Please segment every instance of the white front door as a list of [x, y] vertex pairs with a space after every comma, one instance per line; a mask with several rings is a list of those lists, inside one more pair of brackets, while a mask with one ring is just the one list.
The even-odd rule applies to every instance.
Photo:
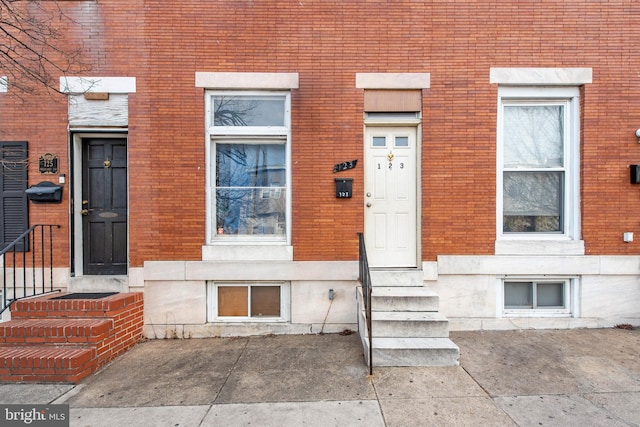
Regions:
[[417, 190], [416, 141], [416, 127], [367, 127], [365, 134], [365, 243], [370, 267], [417, 267], [417, 213], [416, 198]]

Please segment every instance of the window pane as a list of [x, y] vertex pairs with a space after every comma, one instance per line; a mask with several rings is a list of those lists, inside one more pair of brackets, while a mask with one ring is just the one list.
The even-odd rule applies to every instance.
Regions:
[[372, 141], [373, 147], [385, 147], [386, 145], [386, 137], [374, 136]]
[[216, 227], [218, 235], [274, 235], [285, 237], [286, 185], [285, 146], [281, 144], [216, 144]]
[[563, 172], [505, 172], [503, 176], [503, 232], [562, 232]]
[[563, 281], [558, 283], [537, 283], [536, 289], [537, 293], [537, 307], [564, 307], [564, 285]]
[[285, 126], [285, 96], [213, 96], [213, 120], [214, 126]]
[[284, 188], [264, 187], [262, 188], [234, 189], [216, 189], [217, 222], [216, 226], [219, 235], [237, 234], [244, 235], [270, 235], [285, 236], [285, 217], [286, 193]]
[[248, 287], [244, 286], [220, 286], [218, 289], [218, 316], [242, 316], [246, 317], [248, 314]]
[[216, 144], [216, 186], [222, 187], [281, 186], [286, 186], [285, 146], [281, 144]]
[[409, 145], [409, 138], [404, 136], [402, 137], [399, 136], [395, 138], [395, 146], [398, 147], [408, 147]]
[[561, 104], [552, 106], [504, 106], [504, 166], [510, 168], [520, 167], [531, 168], [543, 168], [560, 167], [564, 166], [563, 151], [564, 127], [564, 108]]
[[504, 302], [505, 308], [533, 308], [533, 287], [531, 282], [504, 282]]
[[267, 316], [272, 317], [280, 317], [280, 286], [251, 286], [251, 317], [263, 317]]

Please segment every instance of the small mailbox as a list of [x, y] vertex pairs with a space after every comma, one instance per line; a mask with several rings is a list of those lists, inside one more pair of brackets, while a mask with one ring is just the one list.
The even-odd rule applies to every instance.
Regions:
[[62, 200], [62, 187], [50, 182], [44, 181], [32, 186], [25, 190], [27, 195], [28, 199], [35, 203], [60, 203]]
[[336, 190], [336, 198], [352, 198], [352, 188], [353, 178], [335, 178]]

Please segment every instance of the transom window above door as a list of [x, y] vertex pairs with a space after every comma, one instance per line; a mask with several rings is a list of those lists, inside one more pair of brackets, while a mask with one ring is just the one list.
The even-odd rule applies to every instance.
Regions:
[[387, 136], [372, 136], [372, 147], [387, 147], [388, 145], [392, 148], [393, 147], [409, 147], [409, 136], [395, 136], [391, 141], [387, 141]]
[[208, 113], [210, 148], [209, 200], [211, 208], [209, 241], [213, 243], [232, 242], [289, 242], [290, 214], [290, 99], [288, 92], [212, 92], [208, 98]]

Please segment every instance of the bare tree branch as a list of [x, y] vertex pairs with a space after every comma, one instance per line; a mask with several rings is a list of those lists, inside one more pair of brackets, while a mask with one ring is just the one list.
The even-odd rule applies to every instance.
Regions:
[[49, 92], [60, 93], [59, 77], [70, 74], [80, 73], [89, 69], [88, 64], [84, 64], [81, 59], [81, 46], [75, 46], [65, 39], [62, 29], [75, 25], [72, 19], [65, 14], [56, 1], [0, 0], [0, 75], [8, 77], [6, 82], [12, 90], [22, 93], [30, 93], [39, 88], [44, 88]]

